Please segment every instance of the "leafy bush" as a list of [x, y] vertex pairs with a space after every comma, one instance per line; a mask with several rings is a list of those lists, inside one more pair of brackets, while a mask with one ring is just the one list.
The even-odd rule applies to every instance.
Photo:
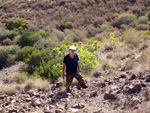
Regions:
[[7, 23], [6, 28], [9, 30], [14, 30], [18, 31], [22, 30], [26, 28], [27, 21], [25, 19], [21, 18], [15, 18], [11, 20]]
[[[77, 50], [77, 54], [79, 55], [80, 61], [81, 62], [79, 62], [81, 66], [82, 72], [86, 73], [90, 72], [94, 65], [98, 63], [96, 59], [96, 55], [93, 52], [98, 50], [100, 47], [100, 45], [98, 41], [90, 40], [84, 47], [82, 44], [82, 42], [75, 42], [74, 45], [76, 46]], [[66, 43], [61, 43], [61, 46], [55, 47], [54, 47], [52, 51], [55, 53], [56, 53], [56, 58], [60, 58], [64, 57], [64, 55], [68, 54], [68, 49], [70, 45], [71, 45], [73, 44], [68, 42]]]
[[95, 36], [96, 32], [97, 34], [97, 29], [93, 26], [89, 25], [91, 26], [88, 26], [86, 30], [87, 32], [87, 37], [91, 37]]
[[150, 19], [150, 11], [146, 13], [146, 16], [149, 21]]
[[51, 38], [53, 36], [49, 34], [51, 33], [46, 32], [40, 32], [41, 37], [46, 39], [47, 38]]
[[37, 42], [41, 37], [41, 35], [37, 33], [31, 32], [26, 32], [24, 33], [23, 33], [18, 41], [18, 43], [21, 47], [28, 46], [33, 46], [35, 42]]
[[11, 40], [8, 38], [7, 38], [3, 40], [2, 45], [11, 45]]
[[29, 58], [32, 53], [36, 48], [34, 47], [27, 46], [23, 48], [18, 51], [15, 59], [17, 61], [23, 61], [28, 62], [30, 59]]
[[124, 24], [126, 25], [133, 26], [135, 24], [137, 17], [133, 14], [127, 13], [123, 13], [125, 14], [121, 14], [117, 19], [117, 22], [119, 25], [120, 26]]
[[107, 23], [103, 23], [98, 30], [98, 33], [100, 33], [108, 29], [109, 28], [109, 24]]
[[52, 23], [50, 24], [44, 28], [44, 31], [47, 32], [51, 33], [56, 29], [56, 25]]
[[[32, 75], [50, 79], [52, 83], [53, 81], [54, 83], [57, 79], [57, 78], [61, 76], [62, 72], [62, 63], [64, 55], [68, 54], [68, 49], [71, 44], [72, 46], [72, 43], [68, 41], [64, 41], [66, 42], [62, 42], [58, 45], [53, 47], [47, 48], [45, 48], [41, 45], [27, 46], [21, 49], [17, 52], [16, 59], [18, 61], [23, 61], [31, 65], [33, 70], [33, 71]], [[82, 42], [74, 43], [77, 48], [78, 56], [79, 54], [81, 68], [84, 73], [86, 73], [90, 72], [94, 65], [98, 63], [97, 61], [96, 54], [94, 54], [94, 51], [97, 51], [100, 47], [100, 45], [98, 41], [90, 40], [84, 47], [82, 44]]]
[[2, 49], [0, 49], [0, 68], [4, 66], [6, 63], [8, 58], [8, 54], [7, 51], [6, 51]]
[[72, 24], [66, 20], [63, 20], [61, 25], [59, 27], [60, 30], [63, 31], [66, 29], [71, 29], [72, 28]]
[[138, 23], [143, 24], [147, 24], [148, 19], [144, 16], [142, 16], [138, 18]]
[[14, 39], [13, 38], [13, 37], [18, 35], [18, 33], [12, 30], [10, 31], [3, 28], [0, 28], [0, 41], [6, 38]]
[[16, 53], [19, 49], [19, 47], [15, 45], [16, 46], [12, 45], [14, 46], [1, 46], [0, 49], [0, 68], [4, 66], [7, 62], [9, 57], [9, 54], [16, 54]]
[[149, 25], [145, 24], [139, 24], [135, 27], [139, 30], [148, 30], [149, 29]]
[[40, 66], [40, 64], [42, 61], [47, 62], [50, 60], [51, 60], [50, 53], [50, 49], [49, 48], [43, 49], [44, 48], [40, 49], [35, 49], [30, 56], [30, 58], [28, 62], [30, 64], [36, 66]]
[[63, 57], [64, 54], [65, 56], [68, 52], [68, 49], [71, 44], [72, 46], [72, 43], [68, 41], [64, 42], [60, 42], [62, 43], [58, 46], [53, 48], [52, 51], [52, 52], [56, 54], [55, 56], [58, 57]]
[[61, 75], [61, 71], [62, 67], [61, 62], [62, 64], [62, 59], [52, 59], [47, 62], [44, 61], [40, 62], [40, 66], [39, 67], [35, 66], [33, 66], [33, 71], [34, 69], [33, 75], [38, 76], [39, 76], [50, 79], [52, 83], [53, 82], [57, 81], [58, 77], [62, 76]]
[[27, 46], [23, 48], [18, 51], [15, 59], [18, 61], [23, 61], [31, 65], [33, 70], [33, 75], [45, 78], [51, 79], [51, 82], [53, 82], [58, 79], [56, 78], [61, 75], [59, 74], [61, 73], [56, 73], [59, 71], [54, 71], [55, 67], [55, 64], [57, 67], [57, 63], [63, 62], [61, 61], [63, 60], [58, 58], [56, 59], [52, 59], [51, 54], [51, 49], [49, 48], [45, 48], [41, 45], [34, 45], [33, 47], [29, 46]]
[[4, 50], [5, 51], [9, 54], [16, 54], [17, 52], [20, 48], [18, 45], [13, 45], [9, 46], [0, 46], [0, 50]]
[[48, 39], [42, 38], [36, 42], [36, 44], [41, 45], [45, 46], [43, 47], [49, 47], [53, 45], [51, 43], [56, 41], [53, 39]]
[[[98, 41], [90, 40], [89, 41], [84, 47], [84, 50], [91, 52], [97, 51], [100, 47], [100, 43]], [[81, 42], [80, 41], [80, 43], [81, 43]]]

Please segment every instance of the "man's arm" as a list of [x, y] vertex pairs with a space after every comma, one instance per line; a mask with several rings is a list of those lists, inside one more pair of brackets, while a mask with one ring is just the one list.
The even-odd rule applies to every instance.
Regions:
[[64, 79], [65, 73], [65, 63], [63, 63], [62, 70], [62, 76]]
[[78, 67], [80, 73], [81, 71], [79, 64], [79, 60], [78, 63]]

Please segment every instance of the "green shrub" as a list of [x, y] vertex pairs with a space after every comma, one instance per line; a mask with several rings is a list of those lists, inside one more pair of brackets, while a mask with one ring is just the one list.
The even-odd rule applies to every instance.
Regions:
[[17, 61], [23, 61], [27, 62], [30, 61], [29, 57], [30, 57], [32, 53], [36, 48], [34, 47], [27, 46], [23, 48], [18, 51], [15, 59]]
[[18, 75], [15, 77], [15, 81], [18, 83], [24, 83], [28, 78], [29, 77], [25, 74], [23, 72], [22, 74]]
[[14, 46], [1, 46], [0, 49], [0, 68], [4, 66], [7, 62], [9, 57], [9, 54], [16, 54], [16, 53], [19, 49], [19, 47], [15, 45], [16, 46], [12, 45]]
[[[87, 73], [89, 73], [95, 64], [99, 64], [98, 63], [96, 59], [96, 54], [95, 56], [94, 51], [97, 51], [100, 47], [100, 45], [98, 41], [90, 40], [89, 41], [86, 45], [84, 45], [83, 47], [82, 42], [75, 42], [74, 45], [75, 45], [77, 49], [77, 53], [79, 56], [80, 61], [79, 64], [80, 62], [82, 72]], [[56, 58], [60, 58], [65, 57], [63, 56], [69, 53], [68, 49], [71, 44], [72, 46], [72, 43], [68, 42], [64, 42], [62, 43], [61, 44], [61, 45], [57, 47], [55, 47], [51, 50], [55, 53], [56, 53]]]
[[14, 30], [18, 31], [22, 30], [26, 28], [27, 21], [25, 19], [21, 18], [15, 18], [9, 21], [8, 22], [6, 26], [7, 29], [10, 30]]
[[150, 35], [150, 30], [149, 30], [144, 34], [148, 36]]
[[36, 42], [36, 44], [41, 45], [42, 45], [46, 48], [47, 47], [53, 46], [51, 44], [51, 42], [56, 41], [52, 39], [48, 39], [42, 38]]
[[148, 30], [149, 29], [149, 25], [145, 24], [139, 24], [135, 27], [139, 30]]
[[63, 20], [60, 26], [59, 27], [60, 30], [63, 31], [66, 29], [71, 29], [72, 28], [72, 24], [66, 20]]
[[120, 26], [124, 24], [126, 25], [133, 26], [135, 24], [137, 17], [133, 14], [127, 13], [123, 13], [125, 14], [121, 14], [117, 19], [117, 22], [119, 25]]
[[18, 45], [13, 45], [9, 46], [0, 46], [0, 50], [4, 50], [5, 51], [9, 54], [16, 54], [17, 52], [20, 48]]
[[150, 11], [146, 13], [146, 16], [149, 21], [150, 19]]
[[44, 28], [45, 32], [47, 32], [51, 33], [56, 29], [56, 25], [53, 23], [50, 24]]
[[0, 68], [4, 66], [7, 62], [8, 58], [8, 52], [2, 49], [0, 49]]
[[[62, 63], [64, 55], [68, 54], [69, 51], [68, 50], [69, 46], [73, 44], [72, 43], [68, 41], [64, 41], [66, 42], [62, 42], [58, 45], [50, 48], [45, 48], [41, 45], [34, 45], [33, 47], [29, 46], [27, 46], [23, 48], [18, 51], [15, 59], [18, 61], [23, 61], [31, 65], [33, 70], [33, 71], [32, 75], [50, 79], [52, 83], [53, 81], [54, 83], [57, 79], [57, 78], [61, 76], [62, 72]], [[77, 52], [81, 60], [80, 61], [81, 68], [84, 73], [86, 73], [90, 72], [94, 65], [98, 63], [96, 59], [96, 54], [94, 54], [94, 51], [97, 51], [100, 47], [100, 45], [98, 41], [90, 40], [84, 47], [82, 44], [82, 42], [75, 43], [75, 45], [77, 48]]]
[[14, 36], [17, 36], [19, 34], [17, 32], [12, 30], [10, 31], [3, 28], [0, 28], [0, 41], [6, 38], [10, 38], [12, 40]]
[[58, 77], [60, 77], [62, 73], [61, 74], [62, 65], [61, 64], [63, 60], [61, 59], [52, 59], [47, 62], [43, 62], [45, 61], [40, 62], [40, 66], [39, 67], [35, 66], [33, 66], [34, 71], [33, 74], [33, 75], [38, 76], [40, 76], [51, 80], [51, 82], [55, 83], [53, 82], [57, 81]]
[[87, 44], [84, 46], [84, 50], [91, 52], [97, 51], [100, 47], [100, 43], [97, 41], [95, 41], [91, 39], [92, 40], [89, 40]]
[[[62, 76], [61, 75], [58, 70], [60, 69], [56, 68], [58, 69], [57, 72], [55, 67], [59, 65], [56, 64], [62, 62], [62, 59], [58, 58], [54, 59], [52, 59], [51, 54], [51, 49], [49, 48], [44, 48], [43, 46], [39, 45], [34, 45], [33, 47], [27, 46], [23, 48], [18, 51], [15, 59], [18, 61], [23, 61], [31, 65], [33, 70], [33, 75], [38, 76], [45, 78], [51, 79], [51, 82], [55, 82], [53, 81], [57, 80], [58, 76]], [[54, 70], [55, 68], [55, 72]]]
[[32, 53], [30, 57], [30, 59], [28, 63], [35, 66], [40, 66], [40, 64], [42, 61], [43, 60], [45, 62], [49, 62], [47, 61], [51, 60], [50, 53], [51, 52], [49, 48], [45, 48], [47, 49], [40, 49], [42, 50], [36, 49], [32, 52]]
[[49, 34], [51, 33], [46, 32], [40, 32], [41, 37], [47, 39], [47, 38], [51, 38], [53, 36]]
[[142, 16], [138, 18], [138, 23], [141, 24], [147, 24], [148, 19], [144, 16]]
[[86, 35], [87, 37], [91, 37], [95, 36], [96, 32], [97, 34], [97, 29], [93, 26], [89, 25], [91, 26], [88, 26], [86, 30], [87, 34]]
[[102, 24], [98, 30], [98, 33], [100, 33], [108, 29], [109, 28], [109, 24], [107, 23], [103, 23], [105, 24]]
[[37, 33], [31, 32], [26, 32], [22, 34], [18, 41], [18, 43], [21, 47], [28, 46], [33, 46], [35, 42], [37, 42], [41, 37], [41, 35]]
[[9, 38], [7, 38], [3, 40], [2, 45], [11, 45], [12, 42], [11, 41]]

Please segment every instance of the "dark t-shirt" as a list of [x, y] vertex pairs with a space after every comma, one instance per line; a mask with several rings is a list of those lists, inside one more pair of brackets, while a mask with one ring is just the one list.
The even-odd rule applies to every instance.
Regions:
[[76, 61], [79, 61], [78, 55], [76, 54], [75, 54], [73, 59], [71, 58], [69, 54], [67, 54], [64, 58], [63, 63], [67, 64], [66, 65], [66, 73], [69, 74], [73, 74], [77, 73], [78, 69], [78, 62]]

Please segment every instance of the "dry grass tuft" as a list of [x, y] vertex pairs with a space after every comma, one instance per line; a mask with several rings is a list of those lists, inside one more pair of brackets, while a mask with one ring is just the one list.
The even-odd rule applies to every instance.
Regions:
[[31, 89], [35, 91], [44, 90], [46, 90], [48, 88], [49, 84], [49, 82], [48, 81], [43, 79], [37, 78], [35, 79], [31, 78], [27, 80], [26, 81], [18, 87], [21, 89], [30, 90]]
[[[43, 79], [34, 77], [31, 77], [27, 79], [24, 79], [25, 75], [23, 75], [23, 78], [20, 78], [20, 74], [19, 77], [17, 74], [17, 76], [13, 78], [13, 82], [11, 82], [11, 83], [7, 85], [8, 84], [0, 84], [0, 94], [13, 94], [18, 91], [24, 90], [26, 91], [31, 89], [35, 91], [43, 90], [43, 91], [47, 89], [48, 87], [49, 89], [49, 84], [50, 84], [48, 80]], [[15, 79], [16, 77], [16, 81]]]
[[0, 94], [6, 94], [11, 95], [15, 93], [15, 90], [16, 84], [7, 85], [5, 84], [0, 84]]

